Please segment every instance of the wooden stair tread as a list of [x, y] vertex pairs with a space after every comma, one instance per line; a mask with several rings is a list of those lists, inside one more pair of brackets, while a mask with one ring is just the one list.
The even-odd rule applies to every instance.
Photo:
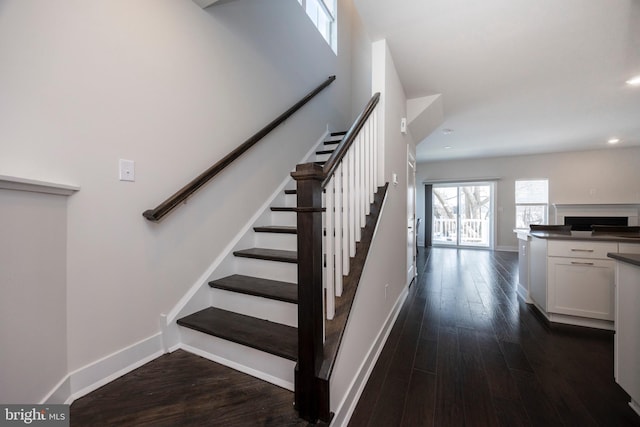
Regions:
[[331, 133], [329, 138], [323, 142], [325, 145], [338, 144], [342, 141], [343, 137], [347, 134], [346, 130], [345, 132], [335, 132]]
[[251, 248], [237, 251], [233, 251], [235, 256], [240, 257], [276, 261], [292, 263], [297, 263], [297, 251], [282, 250], [262, 248]]
[[288, 359], [293, 361], [297, 361], [297, 329], [292, 327], [211, 307], [184, 317], [176, 321], [180, 325], [214, 336]]
[[278, 212], [296, 212], [295, 207], [270, 207], [271, 211]]
[[290, 303], [297, 303], [297, 299], [298, 291], [297, 284], [254, 277], [235, 274], [230, 276], [215, 280], [208, 283], [213, 288], [236, 292]]
[[[285, 194], [297, 194], [297, 190], [295, 189], [287, 189], [289, 190], [285, 190]], [[323, 193], [327, 192], [324, 189], [323, 188]]]
[[324, 149], [326, 150], [322, 150], [316, 151], [316, 153], [314, 154], [319, 155], [331, 154], [335, 151], [332, 149]]
[[259, 232], [269, 233], [290, 234], [297, 234], [297, 226], [258, 226], [254, 227], [254, 231]]

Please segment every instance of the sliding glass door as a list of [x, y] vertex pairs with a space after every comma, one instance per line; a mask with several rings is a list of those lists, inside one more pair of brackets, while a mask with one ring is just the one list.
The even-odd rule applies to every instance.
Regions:
[[493, 183], [469, 183], [461, 184], [433, 185], [433, 191], [432, 238], [433, 244], [440, 245], [483, 247], [491, 247], [493, 228], [493, 212], [492, 193]]

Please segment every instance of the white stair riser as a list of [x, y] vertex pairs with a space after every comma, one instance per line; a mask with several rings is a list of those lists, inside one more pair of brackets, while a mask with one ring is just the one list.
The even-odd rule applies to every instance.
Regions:
[[294, 387], [294, 378], [295, 362], [239, 344], [183, 327], [180, 328], [181, 341], [184, 349], [224, 365], [292, 391]]
[[316, 154], [315, 159], [315, 161], [327, 161], [331, 155], [330, 153], [328, 154]]
[[[341, 141], [344, 137], [344, 135], [340, 135], [336, 136], [330, 136], [325, 139], [325, 142], [336, 141]], [[324, 145], [320, 145], [321, 148]], [[331, 148], [331, 145], [330, 146]]]
[[285, 200], [284, 205], [286, 207], [295, 207], [297, 204], [297, 195], [295, 194], [286, 194], [284, 200]]
[[295, 226], [297, 222], [297, 214], [294, 212], [272, 212], [272, 220], [271, 225], [288, 226]]
[[295, 234], [276, 233], [256, 232], [255, 239], [255, 246], [261, 248], [265, 248], [296, 251], [297, 249], [297, 235]]
[[214, 307], [253, 317], [287, 325], [293, 327], [297, 327], [297, 305], [290, 303], [219, 289], [211, 288], [211, 305]]
[[295, 283], [297, 282], [297, 264], [256, 259], [236, 257], [236, 271], [243, 275], [281, 281]]

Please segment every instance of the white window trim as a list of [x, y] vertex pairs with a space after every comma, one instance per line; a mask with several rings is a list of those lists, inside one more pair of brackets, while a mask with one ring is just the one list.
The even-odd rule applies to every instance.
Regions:
[[[548, 190], [549, 182], [548, 178], [539, 178], [535, 179], [515, 179], [514, 184], [520, 181], [547, 181], [547, 203], [515, 203], [515, 208], [516, 214], [518, 210], [517, 208], [521, 206], [524, 207], [543, 207], [544, 213], [543, 223], [549, 224], [549, 213]], [[527, 230], [530, 228], [514, 228], [517, 230]], [[514, 197], [515, 195], [515, 188], [514, 190]], [[517, 221], [517, 215], [515, 219]]]
[[[323, 32], [318, 28], [318, 23], [312, 18], [307, 14], [307, 15], [318, 29], [318, 30], [334, 52], [337, 54], [337, 21], [336, 16], [332, 13], [324, 0], [314, 0], [320, 7], [325, 15], [327, 19], [328, 28], [325, 30], [328, 38], [324, 36]], [[297, 0], [302, 7], [306, 14], [307, 8], [307, 0]], [[336, 11], [337, 13], [337, 0], [336, 1]]]

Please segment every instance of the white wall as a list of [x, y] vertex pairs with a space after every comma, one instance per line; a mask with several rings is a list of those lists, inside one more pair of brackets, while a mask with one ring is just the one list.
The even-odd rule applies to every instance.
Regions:
[[[406, 116], [406, 97], [395, 68], [392, 56], [385, 39], [372, 44], [372, 92], [382, 92], [379, 107], [379, 120], [383, 121], [385, 170], [384, 176], [385, 182], [391, 182], [392, 173], [397, 173], [399, 181], [397, 186], [390, 185], [385, 203], [360, 282], [331, 381], [331, 408], [337, 411], [345, 397], [347, 406], [352, 395], [345, 394], [354, 381], [356, 388], [363, 379], [361, 369], [368, 370], [372, 355], [368, 352], [378, 350], [375, 346], [384, 344], [376, 341], [384, 327], [389, 325], [385, 323], [392, 314], [408, 285], [406, 272], [407, 258], [407, 149], [415, 154], [415, 145], [410, 135], [402, 135], [399, 130], [400, 118]], [[343, 419], [336, 419], [336, 425], [341, 425]], [[344, 414], [344, 406], [337, 417]], [[385, 284], [388, 286], [385, 299]]]
[[[497, 231], [496, 248], [517, 249], [517, 240], [513, 230], [515, 226], [515, 211], [514, 182], [518, 179], [528, 179], [545, 178], [549, 180], [549, 203], [582, 203], [586, 204], [629, 203], [640, 203], [640, 147], [625, 148], [621, 147], [600, 150], [507, 157], [473, 159], [447, 162], [434, 162], [420, 163], [417, 168], [418, 196], [417, 215], [424, 218], [424, 187], [421, 183], [427, 180], [449, 180], [492, 177], [498, 177], [496, 198], [497, 208]], [[422, 226], [419, 242], [424, 243], [424, 230]], [[551, 207], [550, 215], [554, 214]]]
[[361, 19], [355, 8], [355, 6], [351, 5], [352, 12], [350, 25], [352, 34], [351, 53], [352, 81], [351, 79], [352, 107], [352, 122], [357, 117], [372, 96], [372, 57], [371, 40], [368, 36], [364, 27]]
[[[351, 115], [350, 2], [340, 2], [339, 53], [337, 58], [295, 0], [248, 0], [219, 3], [205, 10], [188, 0], [115, 0], [98, 2], [18, 0], [4, 0], [0, 5], [0, 174], [76, 184], [83, 190], [69, 200], [67, 246], [68, 371], [74, 371], [157, 333], [160, 314], [169, 311], [200, 276], [328, 126], [343, 131]], [[141, 216], [258, 130], [333, 73], [338, 81], [281, 127], [159, 224], [148, 223]], [[136, 160], [136, 183], [117, 181], [118, 158]]]
[[46, 395], [67, 373], [67, 332], [66, 247], [67, 197], [58, 195], [0, 189], [0, 286], [2, 293], [0, 301], [0, 401], [4, 404], [32, 402], [39, 403]]

